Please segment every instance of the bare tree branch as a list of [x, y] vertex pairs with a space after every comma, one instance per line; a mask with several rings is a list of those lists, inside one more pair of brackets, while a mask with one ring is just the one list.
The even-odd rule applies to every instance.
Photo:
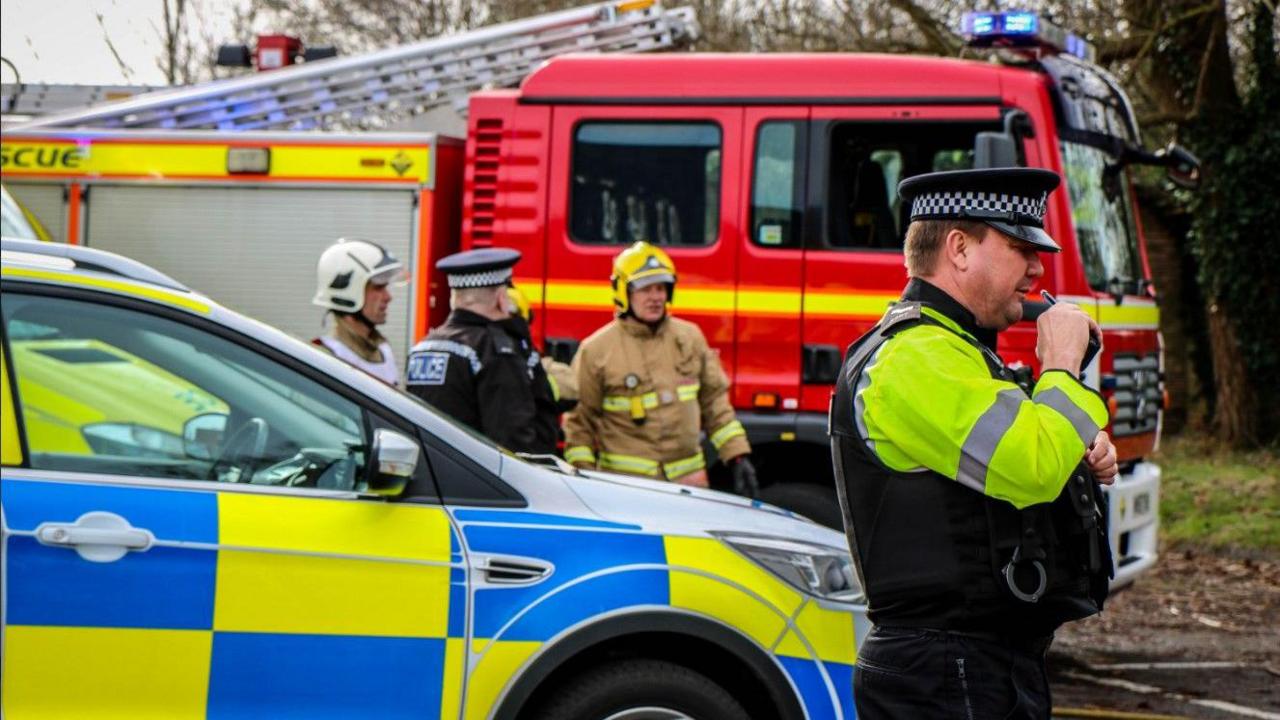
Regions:
[[122, 58], [116, 48], [105, 26], [104, 17], [102, 13], [95, 13], [96, 19], [102, 31], [104, 40], [125, 79], [128, 80], [132, 78], [134, 71]]

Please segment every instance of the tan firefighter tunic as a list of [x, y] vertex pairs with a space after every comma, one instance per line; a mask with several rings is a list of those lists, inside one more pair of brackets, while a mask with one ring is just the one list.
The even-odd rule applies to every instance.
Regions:
[[616, 319], [584, 340], [572, 362], [578, 378], [579, 403], [565, 421], [565, 460], [615, 472], [674, 480], [705, 468], [699, 433], [704, 430], [723, 461], [751, 452], [743, 427], [736, 417], [728, 397], [729, 381], [697, 325], [668, 315], [655, 329], [630, 317]]

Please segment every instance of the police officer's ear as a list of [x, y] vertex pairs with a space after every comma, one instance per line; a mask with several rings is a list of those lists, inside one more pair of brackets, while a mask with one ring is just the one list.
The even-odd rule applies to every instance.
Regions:
[[508, 316], [517, 314], [518, 308], [505, 287], [497, 287], [495, 291], [497, 307], [504, 315]]
[[941, 260], [957, 271], [963, 272], [969, 270], [970, 256], [973, 244], [978, 240], [959, 228], [953, 227], [946, 232], [943, 238], [941, 250]]

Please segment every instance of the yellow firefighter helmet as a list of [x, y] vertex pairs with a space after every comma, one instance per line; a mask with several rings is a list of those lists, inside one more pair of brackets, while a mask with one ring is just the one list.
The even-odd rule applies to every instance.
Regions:
[[526, 323], [531, 324], [533, 319], [532, 308], [526, 295], [516, 285], [509, 285], [507, 289], [507, 293], [511, 301], [513, 310], [511, 314], [520, 316]]
[[629, 309], [629, 289], [636, 289], [657, 283], [665, 283], [668, 287], [668, 305], [673, 297], [677, 276], [674, 264], [668, 255], [660, 248], [643, 241], [638, 241], [617, 255], [614, 260], [611, 279], [614, 303], [620, 316], [626, 314]]

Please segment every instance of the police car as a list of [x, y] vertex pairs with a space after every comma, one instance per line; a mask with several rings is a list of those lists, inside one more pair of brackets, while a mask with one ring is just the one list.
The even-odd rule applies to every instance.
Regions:
[[575, 469], [552, 457], [516, 457], [394, 389], [285, 334], [228, 310], [144, 265], [90, 248], [16, 240], [2, 241], [3, 353], [0, 369], [0, 469], [3, 713], [6, 718], [111, 715], [171, 717], [235, 716], [630, 719], [850, 718], [855, 641], [868, 626], [842, 535], [774, 508], [730, 495]]

